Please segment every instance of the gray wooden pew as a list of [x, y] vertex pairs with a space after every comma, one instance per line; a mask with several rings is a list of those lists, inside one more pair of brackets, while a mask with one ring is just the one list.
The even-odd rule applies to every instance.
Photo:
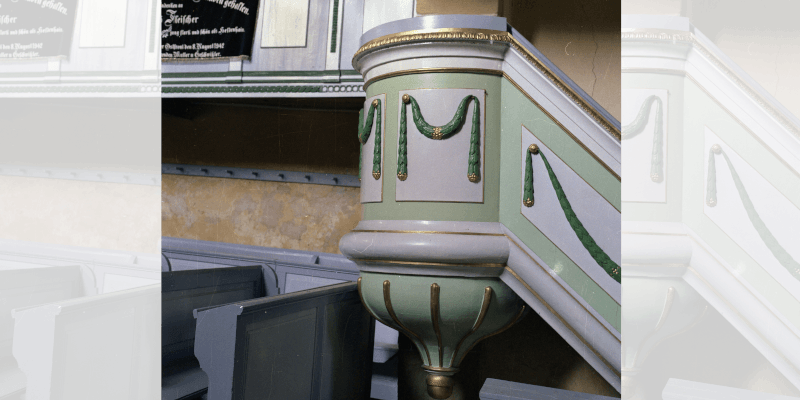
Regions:
[[143, 400], [155, 398], [159, 391], [158, 368], [159, 362], [160, 284], [92, 296], [86, 296], [13, 310], [14, 327], [13, 355], [27, 378], [25, 400], [89, 400], [102, 399]]
[[485, 382], [479, 394], [480, 400], [532, 400], [547, 399], [570, 400], [613, 400], [618, 398], [578, 392], [533, 385], [488, 378]]
[[194, 315], [196, 319], [195, 354], [209, 379], [208, 400], [241, 399], [289, 399], [296, 400], [313, 399], [369, 399], [374, 331], [374, 320], [361, 305], [355, 281], [309, 290], [195, 310]]
[[738, 400], [800, 400], [800, 398], [796, 397], [743, 389], [719, 385], [673, 378], [670, 378], [662, 391], [662, 400], [729, 400], [733, 399]]
[[[357, 280], [359, 273], [357, 266], [342, 255], [314, 252], [185, 239], [162, 237], [162, 270], [167, 271], [193, 270], [211, 268], [220, 268], [247, 265], [261, 265], [263, 269], [267, 295], [291, 293], [332, 284]], [[396, 362], [383, 365], [392, 359], [398, 351], [398, 332], [377, 322], [375, 332], [373, 356], [374, 368], [371, 397], [381, 400], [397, 400], [397, 379]]]
[[171, 400], [198, 396], [207, 389], [207, 377], [200, 369], [197, 361], [194, 356], [195, 328], [194, 309], [264, 297], [265, 291], [262, 266], [252, 266], [204, 269], [167, 272], [162, 273], [162, 325], [161, 329], [162, 345], [162, 399]]
[[25, 383], [25, 376], [18, 368], [17, 363], [12, 354], [12, 347], [14, 331], [14, 320], [12, 316], [13, 309], [26, 307], [84, 296], [83, 277], [79, 266], [58, 267], [0, 270], [0, 399], [13, 396], [18, 396], [24, 393]]

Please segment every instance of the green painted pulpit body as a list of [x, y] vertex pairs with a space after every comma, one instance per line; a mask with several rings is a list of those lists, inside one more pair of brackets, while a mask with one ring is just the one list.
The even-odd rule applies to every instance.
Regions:
[[497, 278], [473, 278], [407, 275], [362, 272], [359, 282], [359, 290], [364, 304], [376, 319], [408, 336], [417, 348], [422, 357], [424, 368], [430, 375], [448, 377], [455, 373], [464, 357], [477, 342], [507, 329], [522, 317], [526, 309], [519, 297]]

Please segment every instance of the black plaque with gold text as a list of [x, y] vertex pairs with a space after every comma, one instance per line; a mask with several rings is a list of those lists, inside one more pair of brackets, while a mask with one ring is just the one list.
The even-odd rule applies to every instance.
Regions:
[[250, 59], [257, 18], [258, 0], [167, 0], [161, 3], [162, 17], [162, 60], [167, 61], [185, 60], [189, 61], [231, 58]]
[[1, 0], [0, 5], [0, 60], [7, 59], [30, 59], [56, 57], [68, 57], [70, 52], [78, 0]]

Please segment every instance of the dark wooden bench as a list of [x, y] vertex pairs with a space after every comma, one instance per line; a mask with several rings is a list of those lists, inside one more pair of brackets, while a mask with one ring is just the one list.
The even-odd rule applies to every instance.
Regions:
[[374, 321], [367, 311], [362, 307], [355, 282], [347, 282], [304, 291], [194, 310], [196, 321], [195, 354], [209, 380], [208, 398], [215, 400], [240, 399], [290, 399], [294, 400], [315, 399], [369, 399], [374, 331]]
[[161, 330], [162, 344], [162, 399], [171, 400], [201, 395], [207, 389], [207, 376], [201, 371], [194, 355], [195, 329], [194, 309], [265, 297], [265, 292], [262, 266], [243, 266], [166, 272], [162, 273], [162, 326]]
[[160, 286], [156, 284], [147, 286], [92, 296], [85, 296], [28, 307], [13, 309], [14, 331], [13, 354], [27, 379], [25, 399], [110, 399], [139, 400], [152, 399], [159, 394], [158, 365]]
[[14, 321], [11, 310], [83, 296], [85, 292], [81, 270], [79, 266], [66, 266], [64, 267], [52, 267], [0, 270], [0, 398], [20, 395], [24, 392], [26, 384], [24, 374], [20, 371], [12, 353], [12, 346], [14, 334]]

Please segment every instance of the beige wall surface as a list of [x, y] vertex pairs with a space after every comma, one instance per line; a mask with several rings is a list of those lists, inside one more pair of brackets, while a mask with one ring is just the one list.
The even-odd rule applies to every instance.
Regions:
[[158, 198], [161, 187], [155, 186], [9, 176], [0, 176], [0, 230], [0, 239], [18, 240], [54, 244], [156, 254], [160, 253], [159, 234], [159, 205]]
[[557, 2], [512, 1], [510, 6], [504, 6], [504, 13], [510, 24], [516, 29], [560, 69], [613, 116], [619, 120], [621, 111], [620, 101], [621, 91], [620, 2], [608, 0], [584, 1], [570, 0]]
[[162, 236], [299, 250], [339, 253], [338, 244], [340, 238], [355, 227], [361, 218], [361, 207], [359, 201], [359, 188], [306, 184], [256, 181], [233, 179], [164, 175], [162, 183]]

